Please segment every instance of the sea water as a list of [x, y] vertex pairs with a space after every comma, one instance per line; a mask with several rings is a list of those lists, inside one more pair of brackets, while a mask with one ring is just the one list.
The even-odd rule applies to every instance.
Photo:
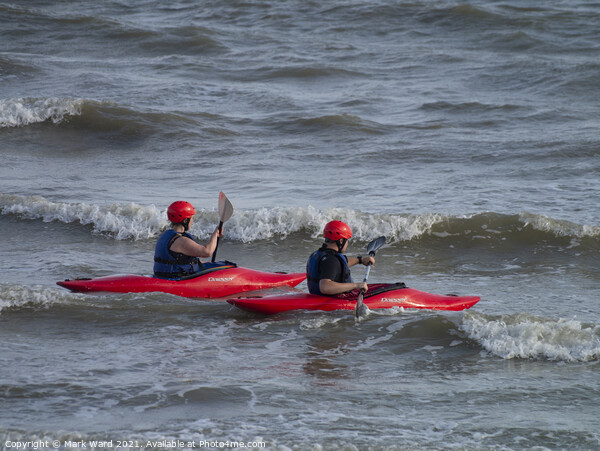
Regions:
[[[600, 449], [600, 313], [600, 142], [599, 135], [600, 5], [588, 2], [473, 1], [459, 2], [332, 1], [153, 1], [57, 2], [0, 2], [0, 270], [0, 448], [5, 449], [182, 449], [329, 449], [569, 449]], [[218, 191], [225, 192], [236, 208], [218, 250], [220, 257], [263, 271], [303, 271], [309, 254], [320, 246], [323, 225], [334, 218], [348, 222], [354, 233], [348, 254], [364, 254], [368, 241], [385, 234], [389, 244], [378, 252], [369, 282], [400, 282], [427, 292], [481, 295], [481, 301], [466, 312], [375, 310], [358, 323], [350, 312], [294, 312], [268, 317], [243, 312], [220, 300], [185, 299], [163, 293], [76, 295], [54, 285], [57, 280], [125, 273], [150, 274], [156, 238], [167, 225], [165, 210], [173, 200], [190, 200], [198, 210], [191, 232], [206, 241], [218, 222]], [[355, 280], [364, 277], [364, 267], [354, 267]]]

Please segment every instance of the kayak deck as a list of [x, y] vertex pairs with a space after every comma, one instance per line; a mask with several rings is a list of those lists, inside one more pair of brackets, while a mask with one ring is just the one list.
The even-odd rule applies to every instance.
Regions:
[[[416, 309], [424, 309], [458, 311], [470, 308], [481, 299], [477, 296], [466, 296], [442, 295], [425, 292], [404, 286], [404, 284], [380, 284], [369, 286], [369, 290], [365, 295], [363, 303], [371, 309], [377, 309], [397, 307]], [[357, 290], [334, 297], [299, 293], [269, 296], [241, 297], [227, 300], [230, 304], [247, 311], [256, 312], [269, 315], [294, 310], [319, 310], [323, 311], [344, 310], [351, 310], [355, 309], [358, 292]]]
[[224, 265], [208, 269], [192, 277], [180, 280], [161, 279], [156, 277], [143, 275], [125, 274], [107, 276], [91, 279], [79, 279], [59, 281], [57, 284], [72, 291], [88, 293], [93, 292], [136, 293], [149, 292], [162, 292], [190, 298], [218, 298], [230, 296], [237, 293], [287, 286], [294, 287], [303, 281], [306, 277], [306, 273], [265, 272], [229, 265]]

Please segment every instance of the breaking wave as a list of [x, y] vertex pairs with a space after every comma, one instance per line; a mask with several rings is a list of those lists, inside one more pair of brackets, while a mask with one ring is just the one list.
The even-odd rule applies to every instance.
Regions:
[[82, 130], [86, 132], [97, 133], [101, 136], [121, 136], [125, 138], [132, 136], [147, 136], [161, 130], [165, 135], [188, 133], [195, 133], [194, 128], [198, 127], [203, 133], [216, 134], [230, 134], [234, 132], [223, 127], [221, 116], [197, 111], [193, 113], [147, 111], [139, 110], [110, 101], [101, 101], [77, 98], [14, 98], [12, 99], [0, 99], [0, 128], [16, 128], [48, 123], [67, 129]]
[[55, 304], [59, 304], [71, 299], [76, 295], [58, 290], [54, 288], [48, 288], [37, 286], [24, 286], [5, 283], [0, 283], [0, 314], [7, 311], [25, 308], [38, 308], [45, 309]]
[[545, 359], [555, 361], [575, 362], [580, 361], [592, 361], [600, 359], [600, 325], [584, 324], [578, 321], [561, 319], [556, 320], [537, 317], [525, 314], [504, 315], [499, 317], [495, 317], [475, 312], [466, 312], [461, 328], [469, 337], [477, 342], [489, 352], [505, 359]]
[[108, 234], [119, 240], [126, 239], [143, 239], [155, 236], [167, 225], [166, 219], [161, 220], [165, 215], [153, 206], [144, 207], [134, 204], [112, 204], [104, 206], [92, 205], [84, 203], [76, 203], [54, 202], [39, 196], [20, 196], [0, 195], [0, 213], [17, 215], [26, 219], [40, 219], [44, 222], [58, 221], [65, 223], [79, 222], [83, 225], [92, 225], [95, 232]]
[[71, 99], [49, 98], [44, 99], [24, 98], [19, 98], [15, 99], [0, 99], [0, 128], [20, 127], [43, 122], [49, 121], [55, 124], [61, 123], [64, 119], [70, 116], [77, 116], [81, 115], [84, 100], [80, 99]]
[[[392, 244], [414, 240], [447, 240], [452, 242], [512, 241], [521, 244], [544, 242], [571, 248], [576, 247], [597, 249], [600, 245], [600, 226], [582, 225], [537, 214], [525, 213], [510, 215], [489, 212], [462, 216], [454, 216], [435, 213], [415, 214], [375, 214], [349, 209], [320, 209], [308, 207], [278, 207], [247, 210], [237, 210], [226, 226], [226, 238], [246, 242], [273, 239], [283, 239], [292, 234], [302, 234], [311, 238], [319, 237], [325, 224], [330, 220], [337, 219], [347, 222], [353, 230], [354, 238], [359, 241], [369, 241], [384, 234]], [[111, 236], [118, 240], [132, 239], [136, 240], [149, 239], [157, 236], [167, 227], [166, 208], [159, 208], [153, 205], [139, 205], [134, 203], [98, 205], [83, 203], [56, 202], [40, 196], [21, 196], [0, 194], [0, 213], [4, 215], [15, 215], [27, 219], [37, 219], [47, 222], [79, 223], [93, 228], [94, 232]], [[209, 236], [218, 220], [218, 213], [214, 210], [198, 210], [191, 232], [202, 238]]]

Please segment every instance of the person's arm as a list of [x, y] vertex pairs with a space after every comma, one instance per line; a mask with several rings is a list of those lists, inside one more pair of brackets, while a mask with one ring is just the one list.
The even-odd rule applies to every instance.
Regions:
[[[335, 279], [340, 280], [340, 276], [343, 269], [340, 262], [337, 257], [327, 256], [320, 261], [320, 273], [319, 290], [326, 295], [333, 295], [342, 293], [356, 289], [360, 289], [364, 288], [366, 292], [368, 288], [367, 284], [363, 282], [357, 283], [349, 282], [345, 283], [341, 282], [336, 282]], [[356, 263], [358, 258], [353, 258]]]
[[171, 251], [181, 253], [190, 256], [204, 258], [210, 257], [214, 253], [216, 246], [218, 237], [222, 236], [222, 232], [219, 232], [219, 228], [217, 226], [206, 245], [202, 245], [187, 237], [183, 236], [173, 242], [170, 249]]
[[375, 265], [375, 258], [368, 255], [366, 255], [359, 258], [360, 257], [348, 257], [348, 266], [351, 267], [358, 264], [362, 264], [366, 266], [370, 265], [368, 264]]
[[342, 283], [336, 282], [330, 279], [321, 279], [319, 282], [319, 289], [323, 294], [328, 295], [333, 295], [342, 293], [356, 289], [364, 289], [366, 293], [368, 286], [366, 282], [354, 283]]

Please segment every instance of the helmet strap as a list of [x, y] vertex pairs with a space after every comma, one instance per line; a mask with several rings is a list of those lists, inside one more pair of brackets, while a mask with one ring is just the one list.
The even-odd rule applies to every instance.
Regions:
[[336, 243], [338, 247], [338, 252], [341, 253], [343, 248], [345, 245], [348, 239], [342, 238], [338, 240], [337, 239]]
[[190, 220], [188, 217], [181, 222], [182, 226], [183, 224], [184, 230], [186, 233], [189, 229]]

